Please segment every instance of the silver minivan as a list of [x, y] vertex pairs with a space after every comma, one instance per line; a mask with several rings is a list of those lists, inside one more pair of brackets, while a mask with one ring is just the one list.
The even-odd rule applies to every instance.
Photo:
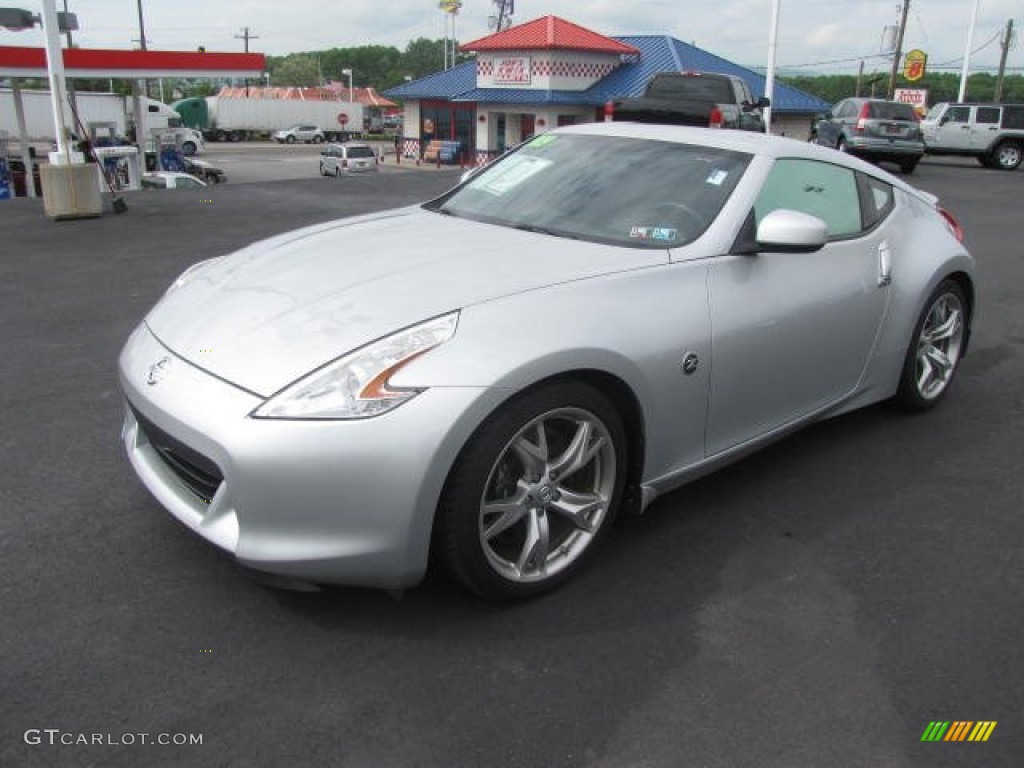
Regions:
[[349, 142], [342, 144], [330, 144], [321, 152], [320, 167], [320, 174], [326, 176], [339, 176], [345, 173], [369, 172], [378, 170], [378, 157], [373, 147], [369, 144]]

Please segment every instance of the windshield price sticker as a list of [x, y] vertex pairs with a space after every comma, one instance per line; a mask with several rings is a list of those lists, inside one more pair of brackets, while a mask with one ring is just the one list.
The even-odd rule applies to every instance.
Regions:
[[497, 196], [503, 195], [536, 174], [551, 166], [553, 161], [527, 155], [519, 154], [508, 159], [486, 176], [485, 180], [481, 180], [480, 187], [485, 191]]

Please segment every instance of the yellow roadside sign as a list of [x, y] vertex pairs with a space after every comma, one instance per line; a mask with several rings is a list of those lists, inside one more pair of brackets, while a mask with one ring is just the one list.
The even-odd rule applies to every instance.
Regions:
[[904, 65], [903, 74], [905, 79], [912, 82], [919, 80], [925, 75], [926, 69], [927, 55], [923, 50], [915, 49], [908, 52], [904, 59]]

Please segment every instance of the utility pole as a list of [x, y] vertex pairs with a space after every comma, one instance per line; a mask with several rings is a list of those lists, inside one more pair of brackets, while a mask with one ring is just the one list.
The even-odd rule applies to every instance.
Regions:
[[862, 59], [859, 64], [858, 72], [856, 81], [855, 92], [855, 97], [860, 97], [862, 94], [862, 90], [864, 70], [864, 60]]
[[140, 38], [139, 40], [140, 44], [140, 49], [144, 51], [147, 50], [147, 46], [142, 5], [142, 0], [137, 0], [138, 16], [139, 20]]
[[244, 40], [244, 52], [249, 54], [249, 39], [259, 39], [259, 37], [251, 34], [250, 31], [250, 27], [246, 26], [243, 29], [243, 34], [234, 36], [235, 39], [240, 39]]
[[994, 100], [998, 103], [1002, 103], [1005, 67], [1009, 48], [1012, 41], [1013, 29], [1013, 19], [1011, 18], [1007, 23], [1005, 36], [1001, 42], [1001, 56], [999, 66]]
[[887, 98], [891, 100], [894, 96], [897, 74], [902, 53], [902, 48], [909, 10], [910, 0], [903, 0], [903, 4], [892, 65], [889, 82]]
[[[246, 25], [243, 29], [243, 34], [234, 36], [235, 39], [240, 39], [244, 40], [244, 52], [249, 54], [249, 39], [259, 39], [258, 36], [252, 35], [250, 33], [250, 28]], [[249, 98], [249, 79], [245, 77], [245, 87], [246, 97]]]

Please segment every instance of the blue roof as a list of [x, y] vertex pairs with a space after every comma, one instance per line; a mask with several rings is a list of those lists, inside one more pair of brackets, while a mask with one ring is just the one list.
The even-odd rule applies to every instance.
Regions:
[[[384, 91], [385, 96], [392, 99], [429, 99], [516, 104], [552, 104], [600, 106], [611, 99], [641, 95], [651, 77], [658, 72], [688, 70], [714, 72], [740, 76], [756, 97], [764, 94], [766, 79], [764, 75], [668, 36], [618, 36], [614, 39], [640, 49], [640, 56], [627, 57], [622, 66], [584, 92], [573, 91], [495, 88], [476, 88], [476, 61], [468, 61], [449, 69]], [[816, 114], [832, 108], [830, 103], [775, 80], [772, 109], [775, 114]]]

